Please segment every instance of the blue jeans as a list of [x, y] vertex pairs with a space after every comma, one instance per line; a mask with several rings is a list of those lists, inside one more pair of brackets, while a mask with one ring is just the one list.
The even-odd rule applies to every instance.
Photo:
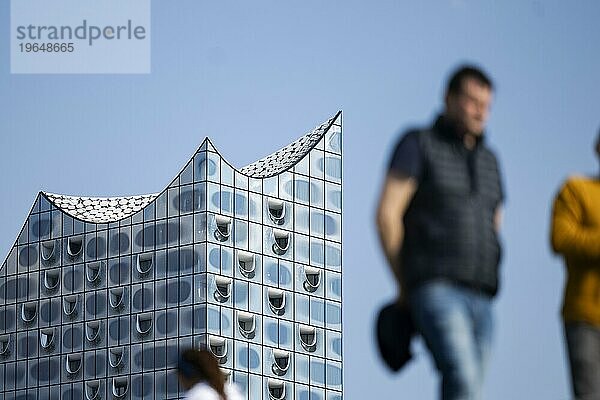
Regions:
[[438, 280], [427, 283], [413, 290], [409, 295], [408, 300], [416, 328], [423, 338], [441, 375], [441, 399], [446, 400], [478, 400], [482, 398], [482, 385], [491, 347], [493, 328], [492, 299], [487, 295], [447, 281]]
[[573, 393], [577, 400], [594, 400], [600, 398], [600, 328], [584, 322], [565, 322], [565, 333], [570, 365]]

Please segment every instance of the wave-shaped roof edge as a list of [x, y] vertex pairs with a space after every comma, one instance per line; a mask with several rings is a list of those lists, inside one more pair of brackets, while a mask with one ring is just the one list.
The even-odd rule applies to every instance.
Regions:
[[84, 222], [97, 223], [106, 223], [115, 222], [128, 217], [142, 210], [155, 199], [160, 193], [133, 196], [117, 197], [92, 197], [70, 196], [50, 193], [48, 192], [41, 192], [54, 206], [72, 217]]
[[[170, 184], [160, 192], [142, 195], [109, 197], [74, 196], [41, 191], [41, 193], [51, 204], [71, 217], [86, 223], [109, 223], [116, 222], [129, 217], [142, 210], [169, 188]], [[341, 109], [332, 117], [295, 141], [267, 156], [239, 169], [229, 163], [217, 149], [209, 138], [205, 137], [192, 156], [175, 176], [175, 180], [181, 174], [199, 151], [208, 150], [213, 151], [219, 155], [221, 159], [239, 173], [252, 178], [263, 179], [277, 175], [292, 168], [312, 150], [341, 116]]]
[[342, 112], [341, 110], [327, 121], [321, 124], [295, 141], [267, 156], [238, 170], [240, 173], [253, 178], [268, 178], [282, 173], [292, 168], [313, 149], [340, 117]]

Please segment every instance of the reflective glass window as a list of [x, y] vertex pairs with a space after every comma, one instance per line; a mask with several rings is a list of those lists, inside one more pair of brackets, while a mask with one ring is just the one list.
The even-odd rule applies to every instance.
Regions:
[[220, 202], [221, 206], [221, 214], [233, 216], [234, 212], [234, 191], [232, 187], [221, 185], [221, 198]]
[[248, 177], [236, 171], [234, 172], [235, 176], [235, 187], [238, 188], [247, 190], [248, 188]]
[[167, 251], [167, 276], [171, 277], [176, 276], [179, 274], [180, 261], [179, 258], [179, 252], [177, 248], [175, 248]]
[[158, 219], [165, 218], [167, 215], [167, 192], [165, 191], [158, 196], [154, 203], [155, 204], [156, 212], [156, 218]]
[[263, 194], [268, 196], [277, 197], [278, 195], [278, 178], [279, 177], [276, 176], [272, 177], [263, 179]]
[[218, 245], [208, 244], [208, 257], [207, 272], [213, 273], [220, 274], [220, 259], [221, 253], [220, 249]]
[[243, 190], [235, 189], [235, 195], [234, 199], [235, 205], [234, 204], [235, 212], [235, 216], [239, 218], [248, 218], [248, 192]]
[[322, 208], [324, 207], [324, 181], [317, 179], [310, 178], [310, 204], [315, 207]]
[[200, 213], [194, 215], [194, 241], [197, 242], [206, 241], [207, 226], [206, 213]]
[[294, 279], [293, 271], [294, 271], [292, 263], [288, 261], [284, 260], [280, 260], [279, 265], [279, 287], [291, 290], [293, 289]]
[[290, 201], [294, 200], [293, 199], [293, 174], [289, 172], [284, 172], [278, 176], [279, 182], [279, 198]]
[[194, 211], [205, 211], [207, 203], [206, 196], [207, 196], [206, 185], [205, 183], [195, 183], [193, 191], [193, 207]]
[[29, 216], [28, 221], [29, 233], [29, 237], [31, 241], [35, 241], [39, 239], [40, 237], [40, 215], [38, 214], [34, 214]]
[[192, 159], [186, 166], [181, 173], [179, 177], [180, 179], [180, 184], [183, 185], [187, 184], [192, 183], [193, 179], [194, 166], [193, 161]]
[[315, 297], [310, 297], [310, 324], [314, 326], [324, 326], [325, 320], [325, 304], [323, 300]]
[[260, 285], [251, 282], [249, 285], [249, 308], [251, 312], [262, 313], [262, 289]]
[[284, 320], [280, 320], [279, 325], [279, 347], [285, 349], [292, 350], [294, 342], [294, 331], [292, 323]]
[[337, 212], [341, 212], [342, 204], [342, 199], [341, 186], [336, 184], [325, 182], [326, 192], [326, 209]]
[[249, 378], [248, 373], [244, 373], [236, 371], [234, 373], [233, 379], [235, 383], [243, 393], [247, 393], [249, 384]]
[[342, 261], [341, 248], [339, 244], [328, 242], [325, 246], [325, 263], [328, 268], [340, 272], [342, 267], [341, 263]]
[[263, 334], [264, 339], [263, 343], [269, 346], [276, 347], [278, 346], [279, 334], [278, 321], [274, 318], [264, 316], [263, 321], [263, 327], [264, 336]]
[[310, 217], [310, 232], [312, 236], [323, 237], [325, 232], [325, 217], [324, 212], [318, 209], [311, 208]]
[[342, 318], [341, 305], [338, 303], [326, 301], [326, 307], [325, 309], [326, 313], [325, 318], [327, 323], [327, 327], [334, 330], [341, 331], [342, 323]]
[[231, 186], [235, 185], [234, 184], [233, 168], [226, 162], [223, 160], [221, 160], [221, 183]]
[[254, 178], [250, 177], [249, 180], [249, 190], [256, 193], [262, 193], [262, 184], [263, 180], [259, 178]]
[[254, 193], [249, 193], [249, 216], [250, 220], [255, 222], [262, 223], [262, 196]]
[[333, 390], [328, 390], [326, 396], [327, 394], [327, 400], [342, 400], [343, 398], [341, 393], [332, 391]]
[[197, 153], [194, 157], [194, 166], [195, 164], [194, 173], [194, 177], [195, 181], [201, 181], [206, 180], [207, 176], [207, 153], [203, 151]]
[[[106, 230], [100, 230], [96, 232], [95, 249], [95, 258], [102, 258], [106, 257], [107, 253], [107, 245], [108, 239], [107, 241], [108, 231]], [[90, 240], [90, 244], [91, 246], [91, 242]]]
[[202, 305], [203, 306], [194, 306], [193, 313], [193, 326], [194, 334], [205, 333], [206, 331], [206, 326], [207, 322], [206, 318], [207, 314], [206, 310], [206, 306]]
[[[73, 235], [74, 231], [73, 230], [73, 225], [74, 221], [72, 217], [68, 215], [64, 214], [63, 217], [63, 230], [62, 232], [63, 236], [69, 236]], [[26, 229], [24, 230], [25, 234], [25, 238], [23, 241], [20, 237], [19, 241], [19, 244], [25, 243], [27, 240], [27, 231]]]
[[342, 370], [342, 364], [338, 362], [332, 361], [327, 361], [326, 374], [327, 381], [326, 382], [327, 388], [337, 389], [338, 390], [342, 390], [342, 381], [343, 377]]
[[294, 204], [294, 209], [295, 231], [298, 232], [303, 233], [308, 235], [310, 231], [309, 207], [298, 204]]
[[341, 157], [337, 155], [328, 154], [324, 159], [325, 167], [325, 179], [337, 183], [341, 183], [342, 175], [342, 164]]
[[145, 207], [143, 211], [144, 215], [144, 221], [147, 222], [155, 220], [155, 202], [151, 202]]
[[262, 355], [261, 346], [256, 345], [254, 344], [250, 344], [248, 358], [248, 363], [250, 371], [258, 374], [262, 373]]
[[234, 223], [235, 247], [241, 249], [248, 249], [248, 226], [247, 222], [240, 220], [235, 220]]
[[179, 214], [179, 190], [178, 186], [173, 188], [169, 188], [168, 191], [168, 215], [169, 217], [176, 216]]
[[342, 357], [342, 339], [341, 332], [337, 332], [328, 330], [326, 332], [327, 343], [326, 348], [326, 354], [327, 358], [341, 361]]
[[248, 310], [248, 297], [249, 295], [248, 282], [240, 280], [234, 280], [234, 308], [242, 310]]
[[131, 253], [131, 226], [127, 226], [120, 228], [118, 242], [119, 240], [119, 253], [122, 255]]
[[193, 239], [193, 215], [187, 215], [180, 218], [179, 231], [179, 242], [181, 245], [188, 244], [192, 243]]
[[201, 303], [206, 301], [206, 274], [197, 275], [193, 275], [194, 287], [194, 303]]
[[250, 222], [249, 227], [249, 251], [257, 253], [262, 253], [263, 243], [263, 229], [262, 225]]
[[326, 290], [326, 296], [328, 299], [341, 301], [342, 295], [342, 283], [341, 274], [335, 272], [327, 271], [325, 272]]
[[[253, 374], [250, 374], [250, 379], [248, 391], [248, 398], [251, 399], [255, 399], [260, 400], [261, 398], [261, 394], [263, 390], [264, 385], [263, 387], [262, 379], [261, 377]], [[251, 368], [251, 372], [255, 370]]]
[[172, 245], [177, 245], [179, 241], [179, 220], [178, 216], [173, 218], [169, 218], [167, 225], [167, 242]]
[[308, 176], [309, 174], [309, 156], [305, 156], [295, 165], [294, 170], [297, 174], [298, 173]]
[[225, 307], [221, 307], [221, 335], [229, 338], [233, 337], [234, 321], [234, 314], [232, 309]]
[[294, 189], [295, 201], [304, 204], [309, 204], [311, 194], [309, 178], [299, 175], [295, 175], [294, 180]]
[[205, 242], [200, 244], [194, 244], [194, 268], [193, 273], [201, 273], [206, 271], [206, 246]]
[[207, 332], [212, 333], [219, 335], [220, 333], [220, 327], [221, 315], [218, 307], [209, 305], [207, 308]]
[[302, 294], [295, 293], [295, 321], [300, 322], [307, 324], [309, 323], [309, 297]]
[[192, 307], [188, 306], [189, 307], [184, 307], [180, 308], [178, 326], [179, 324], [179, 335], [191, 335], [193, 326], [193, 316]]
[[192, 304], [193, 296], [192, 276], [190, 275], [188, 276], [180, 276], [179, 279], [179, 288], [178, 286], [179, 292], [178, 296], [179, 298], [179, 305], [188, 305]]
[[[168, 222], [165, 220], [161, 220], [156, 223], [155, 228], [155, 244], [156, 248], [165, 248], [168, 243]], [[175, 227], [170, 228], [175, 230]]]
[[336, 213], [326, 212], [325, 221], [325, 234], [327, 240], [332, 240], [337, 242], [341, 242], [342, 230], [341, 219], [341, 215]]
[[220, 169], [220, 164], [221, 160], [218, 154], [211, 152], [207, 152], [208, 157], [207, 164], [208, 180], [215, 182], [220, 182], [220, 176], [221, 178]]
[[233, 249], [229, 247], [222, 246], [221, 251], [221, 263], [220, 261], [221, 269], [221, 274], [228, 276], [233, 276], [233, 264], [234, 260]]
[[134, 253], [138, 253], [142, 251], [143, 250], [142, 245], [143, 247], [143, 225], [141, 224], [137, 224], [132, 227], [132, 239], [133, 237], [132, 246], [132, 252]]
[[325, 386], [325, 360], [315, 357], [310, 357], [310, 369], [311, 385]]
[[324, 240], [316, 238], [311, 237], [310, 242], [310, 264], [319, 267], [324, 267], [325, 257], [325, 244]]
[[237, 370], [243, 370], [247, 371], [249, 366], [248, 359], [248, 345], [241, 341], [236, 340], [234, 343], [235, 359], [234, 368]]
[[263, 275], [264, 273], [263, 279], [264, 283], [273, 286], [278, 286], [278, 263], [277, 259], [271, 257], [263, 256]]
[[300, 385], [295, 385], [295, 390], [296, 400], [310, 400], [310, 392], [308, 386]]
[[166, 277], [167, 273], [167, 252], [164, 250], [160, 250], [155, 252], [154, 260], [155, 268], [155, 278], [162, 278]]
[[341, 127], [337, 125], [333, 125], [326, 134], [325, 139], [325, 151], [337, 154], [341, 154], [342, 148], [342, 140]]
[[190, 184], [190, 185], [180, 187], [178, 199], [178, 209], [182, 215], [183, 214], [193, 212], [195, 208], [194, 203], [194, 199], [195, 195], [194, 190], [194, 186]]
[[295, 261], [308, 264], [310, 260], [309, 238], [306, 236], [297, 234], [294, 235], [295, 245]]
[[312, 149], [310, 153], [310, 176], [312, 177], [323, 178], [324, 174], [324, 152], [316, 149]]
[[212, 183], [209, 182], [207, 186], [208, 207], [208, 211], [219, 214], [221, 210], [221, 198], [219, 186], [218, 184]]
[[301, 354], [295, 354], [295, 368], [296, 376], [295, 374], [296, 382], [308, 384], [309, 382], [309, 360], [308, 356]]
[[325, 393], [324, 389], [317, 387], [311, 387], [310, 395], [310, 399], [313, 400], [325, 400]]

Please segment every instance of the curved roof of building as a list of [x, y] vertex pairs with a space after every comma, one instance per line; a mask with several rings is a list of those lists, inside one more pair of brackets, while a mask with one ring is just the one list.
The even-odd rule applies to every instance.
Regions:
[[[140, 211], [158, 197], [160, 193], [121, 197], [89, 197], [73, 196], [42, 192], [45, 197], [56, 207], [71, 216], [85, 222], [96, 223], [106, 223], [115, 222], [128, 217]], [[340, 110], [336, 115], [289, 145], [263, 158], [240, 169], [235, 170], [251, 178], [265, 178], [277, 175], [295, 166], [324, 136], [341, 114]]]
[[151, 194], [134, 196], [105, 198], [95, 197], [80, 197], [55, 194], [44, 192], [44, 195], [58, 208], [73, 217], [86, 222], [99, 223], [107, 223], [117, 221], [132, 215], [141, 210], [154, 200], [159, 194]]
[[291, 168], [299, 162], [321, 139], [333, 124], [339, 115], [339, 111], [333, 118], [322, 124], [292, 143], [268, 156], [261, 159], [240, 169], [240, 172], [248, 176], [256, 178], [265, 178], [279, 174]]

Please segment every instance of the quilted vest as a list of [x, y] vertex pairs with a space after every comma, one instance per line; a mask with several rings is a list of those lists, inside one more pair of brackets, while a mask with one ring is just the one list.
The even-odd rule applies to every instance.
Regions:
[[417, 135], [424, 164], [417, 191], [404, 217], [405, 237], [401, 254], [403, 276], [408, 290], [431, 280], [444, 279], [493, 295], [498, 292], [498, 272], [501, 255], [501, 247], [494, 226], [494, 215], [503, 198], [500, 174], [495, 156], [480, 140], [473, 150], [467, 150], [460, 138], [450, 131], [438, 120], [431, 129], [420, 131]]

